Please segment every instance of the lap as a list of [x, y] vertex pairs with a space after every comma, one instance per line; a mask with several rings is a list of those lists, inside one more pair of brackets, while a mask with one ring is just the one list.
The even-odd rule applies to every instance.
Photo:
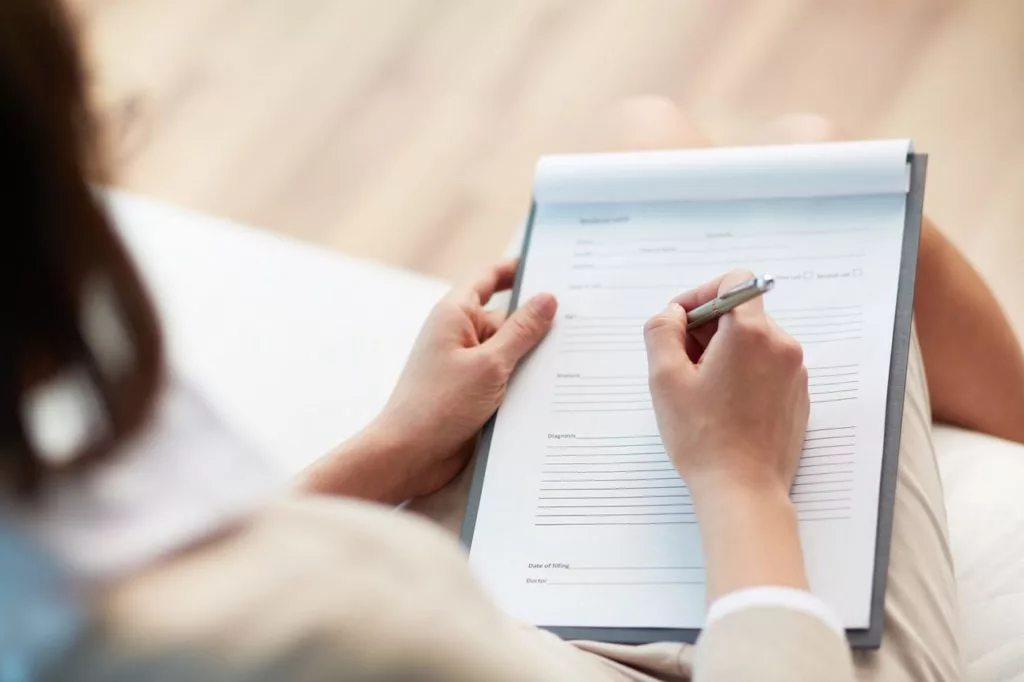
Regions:
[[885, 607], [884, 634], [881, 649], [873, 652], [858, 652], [854, 655], [860, 680], [960, 680], [962, 667], [958, 644], [956, 583], [948, 535], [943, 491], [931, 435], [931, 412], [922, 359], [915, 332], [908, 371]]
[[[962, 668], [958, 644], [956, 583], [947, 531], [943, 492], [931, 436], [931, 412], [922, 359], [915, 334], [908, 371], [885, 607], [884, 637], [880, 650], [854, 653], [858, 676], [862, 681], [929, 680], [959, 680]], [[646, 673], [667, 681], [685, 678], [689, 657], [686, 645], [665, 644], [639, 648], [581, 642], [580, 647], [640, 671], [636, 679], [650, 679]], [[431, 518], [453, 533], [459, 533], [471, 477], [471, 466], [445, 488], [431, 496], [413, 501], [408, 508]]]

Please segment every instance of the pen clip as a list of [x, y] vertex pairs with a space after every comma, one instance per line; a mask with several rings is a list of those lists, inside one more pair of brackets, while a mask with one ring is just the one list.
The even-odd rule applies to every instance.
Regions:
[[763, 293], [769, 291], [773, 288], [776, 279], [771, 275], [766, 274], [759, 276], [755, 276], [727, 290], [719, 295], [718, 299], [723, 302], [735, 297], [753, 292]]
[[753, 277], [740, 283], [729, 289], [721, 293], [718, 297], [720, 300], [724, 301], [753, 289], [755, 290], [759, 288], [758, 277]]

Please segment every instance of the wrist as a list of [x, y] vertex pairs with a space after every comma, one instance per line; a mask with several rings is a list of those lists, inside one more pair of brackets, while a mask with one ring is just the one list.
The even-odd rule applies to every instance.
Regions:
[[706, 508], [710, 511], [717, 507], [739, 505], [744, 508], [749, 507], [777, 507], [792, 506], [789, 494], [789, 486], [778, 476], [766, 471], [749, 470], [744, 472], [721, 470], [692, 475], [685, 479], [696, 509]]
[[771, 586], [791, 587], [804, 590], [808, 588], [796, 512], [786, 488], [777, 478], [743, 477], [730, 476], [717, 479], [696, 481], [691, 493], [699, 523], [706, 564], [708, 598], [712, 601], [720, 596], [746, 587]]
[[396, 504], [416, 495], [412, 485], [416, 478], [416, 473], [408, 470], [409, 459], [402, 456], [408, 446], [402, 430], [392, 428], [386, 420], [380, 417], [337, 448], [320, 459], [302, 476], [301, 487], [308, 492], [345, 496], [385, 503]]

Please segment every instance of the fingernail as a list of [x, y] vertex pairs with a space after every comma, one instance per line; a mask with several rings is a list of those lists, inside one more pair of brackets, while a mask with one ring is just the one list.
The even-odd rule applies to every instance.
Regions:
[[535, 313], [539, 315], [543, 320], [548, 321], [553, 319], [557, 310], [557, 301], [553, 295], [549, 293], [543, 293], [535, 295], [530, 301], [529, 305]]

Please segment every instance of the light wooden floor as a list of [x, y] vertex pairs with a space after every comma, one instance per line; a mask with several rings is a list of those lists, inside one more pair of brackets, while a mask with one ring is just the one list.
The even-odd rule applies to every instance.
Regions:
[[278, 0], [74, 0], [85, 27], [99, 101], [116, 134], [117, 185], [352, 253], [446, 277], [459, 277], [500, 253], [527, 207], [533, 162], [541, 152], [575, 149], [592, 118], [621, 96], [644, 93], [668, 94], [725, 142], [740, 140], [751, 127], [781, 113], [816, 110], [862, 136], [911, 136], [931, 157], [927, 208], [986, 274], [1021, 331], [1024, 327], [1024, 11], [1017, 0]]

